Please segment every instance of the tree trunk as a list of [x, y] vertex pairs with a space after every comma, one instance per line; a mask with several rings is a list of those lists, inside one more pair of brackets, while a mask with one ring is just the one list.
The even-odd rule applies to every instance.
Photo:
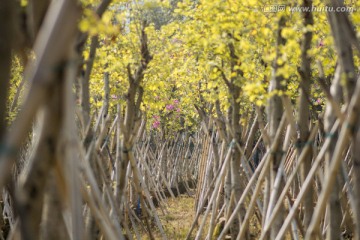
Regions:
[[[283, 106], [281, 97], [277, 95], [273, 95], [269, 100], [268, 105], [268, 109], [269, 135], [270, 139], [273, 141], [275, 137], [278, 128], [283, 114]], [[281, 91], [282, 87], [281, 83], [283, 79], [281, 75], [277, 77], [277, 69], [283, 66], [277, 63], [277, 59], [281, 57], [280, 49], [281, 45], [285, 45], [285, 39], [282, 38], [281, 33], [285, 25], [285, 17], [280, 17], [279, 24], [277, 32], [277, 54], [273, 66], [272, 77], [270, 81], [269, 92], [277, 91]], [[278, 148], [273, 151], [270, 156], [271, 160], [270, 173], [270, 185], [273, 189], [275, 180], [283, 153], [282, 152], [281, 145], [279, 145]], [[284, 217], [284, 211], [282, 207], [282, 211], [279, 211], [271, 229], [270, 234], [270, 239], [275, 239], [276, 236], [282, 225]], [[281, 179], [280, 185], [282, 185], [283, 179]], [[274, 197], [277, 198], [278, 196]], [[272, 211], [272, 209], [269, 210]]]
[[80, 88], [81, 96], [81, 105], [83, 113], [83, 128], [85, 132], [84, 140], [84, 144], [86, 148], [88, 148], [92, 140], [93, 136], [94, 133], [92, 131], [90, 119], [90, 84], [90, 76], [92, 71], [93, 65], [95, 58], [96, 52], [98, 45], [98, 38], [99, 37], [95, 36], [91, 38], [91, 40], [89, 58], [87, 62], [86, 67], [84, 74], [85, 75], [80, 78], [81, 80]]
[[50, 2], [49, 0], [29, 0], [27, 6], [27, 24], [29, 27], [29, 31], [31, 42], [34, 43], [36, 39], [38, 33], [40, 29], [46, 14], [47, 10], [49, 6]]
[[[0, 146], [2, 146], [6, 127], [7, 123], [6, 119], [7, 113], [7, 103], [9, 87], [10, 78], [11, 62], [11, 53], [13, 37], [13, 18], [14, 14], [13, 7], [14, 2], [11, 0], [5, 0], [0, 2], [0, 31], [2, 35], [0, 42]], [[3, 214], [1, 214], [0, 219], [0, 238], [4, 239], [2, 230], [4, 226]], [[3, 213], [3, 209], [0, 204], [0, 213]], [[3, 199], [0, 197], [0, 201]]]
[[[340, 228], [342, 216], [340, 204], [340, 200], [339, 196], [341, 192], [341, 187], [337, 179], [334, 185], [333, 184], [333, 189], [329, 199], [328, 205], [327, 207], [329, 224], [327, 230], [327, 239], [335, 240], [336, 239], [340, 239], [341, 235], [341, 230]], [[334, 110], [331, 104], [327, 103], [324, 119], [324, 128], [326, 137], [331, 139], [330, 145], [325, 155], [325, 161], [328, 167], [330, 164], [331, 158], [332, 158], [337, 141], [338, 135], [338, 131], [333, 135], [329, 134], [336, 120], [336, 116], [334, 114]], [[339, 105], [341, 101], [341, 87], [340, 83], [342, 70], [340, 64], [336, 69], [333, 81], [330, 90], [332, 96]], [[327, 170], [325, 167], [325, 171]]]
[[[241, 156], [240, 149], [235, 146], [232, 150], [232, 157], [230, 166], [231, 172], [231, 194], [234, 195], [234, 204], [229, 204], [233, 207], [230, 208], [233, 209], [236, 204], [239, 200], [244, 189], [241, 181], [245, 179], [242, 175], [243, 171], [241, 168]], [[234, 86], [234, 91], [232, 97], [232, 116], [231, 123], [235, 141], [241, 146], [243, 146], [241, 139], [240, 111], [240, 102], [238, 101], [240, 96], [240, 87]], [[241, 204], [239, 213], [241, 219], [235, 219], [232, 228], [230, 229], [231, 233], [233, 239], [235, 239], [239, 232], [239, 227], [246, 213], [245, 204]], [[249, 232], [245, 235], [245, 239], [249, 239]]]
[[49, 177], [46, 188], [46, 193], [44, 198], [43, 217], [42, 215], [43, 220], [41, 226], [41, 239], [63, 240], [70, 239], [70, 237], [66, 228], [63, 216], [63, 207], [64, 202], [61, 201], [62, 197], [60, 195], [57, 183], [55, 177], [54, 170], [52, 170]]
[[[332, 94], [334, 98], [340, 106], [341, 90], [340, 79], [343, 74], [346, 80], [343, 89], [345, 103], [349, 104], [355, 89], [356, 83], [356, 74], [351, 43], [347, 37], [349, 29], [346, 28], [347, 23], [344, 18], [346, 18], [345, 13], [339, 13], [329, 12], [328, 15], [329, 21], [334, 39], [339, 61], [339, 68], [340, 72], [335, 73], [334, 82], [332, 86]], [[342, 215], [340, 205], [341, 186], [339, 182], [339, 177], [337, 177], [333, 186], [333, 190], [329, 198], [328, 206], [329, 212], [329, 219], [328, 236], [330, 240], [341, 238], [341, 231], [340, 227]], [[354, 194], [360, 196], [359, 190], [360, 186], [356, 180], [356, 179], [360, 178], [358, 169], [357, 169], [356, 164], [358, 153], [355, 147], [353, 147], [354, 167], [353, 165], [354, 185]], [[336, 144], [337, 136], [333, 137], [331, 135], [331, 146], [328, 151], [327, 157], [327, 161], [330, 161]], [[327, 111], [328, 120], [329, 122], [328, 129], [332, 126], [335, 120], [330, 111], [332, 110], [329, 105], [329, 111]], [[331, 0], [331, 6], [335, 7], [344, 6], [344, 1], [335, 1]], [[360, 222], [359, 208], [355, 211], [354, 215], [356, 223]], [[357, 224], [356, 235], [359, 240], [360, 238], [360, 226]], [[353, 134], [354, 141], [354, 146], [360, 143], [357, 142], [356, 133]]]
[[[301, 50], [302, 50], [301, 55], [301, 66], [299, 69], [299, 73], [301, 77], [300, 88], [300, 99], [298, 117], [299, 134], [299, 138], [297, 141], [297, 157], [298, 159], [305, 144], [309, 144], [306, 142], [309, 136], [310, 114], [309, 106], [311, 85], [311, 59], [309, 55], [308, 56], [308, 51], [311, 47], [312, 35], [313, 35], [312, 31], [306, 31], [303, 36]], [[314, 206], [313, 201], [313, 196], [314, 194], [313, 189], [309, 189], [307, 193], [304, 197], [304, 218], [303, 223], [306, 228], [310, 223], [313, 210]], [[312, 152], [308, 150], [306, 160], [302, 162], [301, 171], [301, 181], [304, 182], [308, 173], [311, 168], [312, 156]], [[303, 11], [304, 27], [311, 27], [313, 24], [313, 19], [312, 12]], [[303, 6], [309, 8], [313, 7], [312, 0], [303, 0]]]
[[52, 97], [45, 109], [44, 117], [41, 122], [43, 122], [38, 144], [35, 149], [35, 153], [33, 159], [31, 160], [29, 172], [22, 184], [22, 188], [17, 192], [17, 202], [19, 210], [19, 214], [21, 221], [21, 225], [22, 237], [25, 239], [40, 239], [40, 234], [39, 230], [42, 215], [43, 201], [45, 186], [47, 181], [48, 175], [54, 164], [56, 153], [57, 142], [60, 126], [61, 117], [59, 108], [60, 100], [59, 86], [53, 90]]

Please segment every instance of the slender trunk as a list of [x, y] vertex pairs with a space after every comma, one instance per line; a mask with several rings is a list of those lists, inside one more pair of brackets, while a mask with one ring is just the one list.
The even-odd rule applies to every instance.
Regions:
[[[245, 179], [245, 176], [242, 175], [243, 171], [241, 168], [241, 155], [240, 151], [238, 147], [234, 147], [232, 150], [232, 157], [230, 166], [231, 172], [231, 189], [234, 196], [234, 203], [238, 202], [244, 190], [243, 185], [241, 181]], [[241, 136], [240, 113], [240, 104], [238, 100], [240, 96], [240, 88], [234, 85], [234, 93], [232, 97], [232, 105], [233, 109], [232, 114], [232, 120], [231, 120], [234, 137], [236, 144], [243, 145], [241, 141]], [[239, 232], [239, 227], [246, 213], [245, 204], [241, 204], [239, 213], [241, 219], [236, 219], [233, 223], [233, 227], [230, 229], [233, 239], [235, 239]], [[247, 240], [250, 236], [246, 233], [245, 237]]]
[[[5, 0], [0, 2], [0, 31], [2, 35], [0, 43], [0, 146], [2, 145], [3, 137], [5, 133], [6, 126], [7, 104], [8, 95], [10, 78], [11, 62], [11, 54], [13, 35], [12, 31], [14, 27], [12, 19], [14, 15], [13, 14], [13, 1], [9, 0]], [[0, 204], [0, 238], [4, 239], [2, 230], [4, 225], [3, 213], [3, 209]], [[2, 200], [1, 196], [0, 200]]]
[[14, 26], [13, 25], [13, 1], [9, 0], [5, 0], [0, 2], [0, 31], [2, 35], [0, 43], [0, 141], [2, 141], [3, 136], [5, 132], [6, 126], [7, 102], [9, 87], [10, 78], [11, 62], [11, 51], [12, 47], [13, 35], [12, 31]]
[[103, 103], [104, 107], [103, 116], [102, 121], [103, 119], [103, 123], [106, 122], [106, 118], [108, 117], [109, 105], [110, 92], [110, 88], [109, 83], [110, 79], [109, 79], [110, 77], [108, 72], [105, 72], [104, 75], [104, 99]]
[[29, 27], [30, 38], [32, 43], [34, 43], [36, 39], [38, 33], [40, 29], [42, 24], [48, 8], [50, 4], [50, 0], [29, 0], [27, 6], [27, 24]]
[[[298, 159], [306, 142], [309, 136], [310, 115], [309, 104], [311, 85], [311, 59], [307, 52], [311, 48], [312, 35], [313, 35], [312, 31], [306, 31], [303, 36], [301, 48], [301, 62], [302, 60], [301, 66], [299, 69], [299, 73], [301, 77], [300, 90], [300, 98], [298, 118], [299, 133], [299, 137], [297, 141], [297, 157]], [[307, 227], [310, 223], [313, 210], [314, 206], [313, 201], [313, 197], [314, 193], [313, 189], [310, 189], [304, 197], [304, 226]], [[307, 150], [307, 155], [301, 166], [301, 181], [304, 182], [309, 171], [310, 171], [312, 159], [312, 152]], [[304, 27], [311, 27], [313, 24], [313, 17], [311, 11], [303, 11]], [[312, 8], [312, 0], [304, 0], [302, 5], [306, 8]]]
[[[283, 114], [283, 106], [281, 96], [275, 95], [269, 99], [268, 106], [269, 137], [273, 141], [275, 137], [278, 128]], [[285, 45], [285, 39], [282, 38], [281, 33], [285, 25], [285, 17], [280, 17], [279, 24], [277, 34], [277, 54], [273, 66], [272, 77], [270, 81], [269, 92], [276, 91], [281, 91], [282, 87], [281, 83], [284, 77], [277, 75], [277, 69], [283, 66], [277, 63], [277, 59], [281, 57], [280, 49], [281, 45]], [[270, 156], [271, 160], [270, 175], [270, 181], [271, 190], [274, 186], [275, 178], [277, 174], [281, 159], [283, 154], [282, 152], [281, 145], [279, 145], [278, 148], [273, 151]], [[279, 211], [270, 231], [270, 238], [274, 240], [276, 236], [282, 225], [284, 217], [284, 210]], [[284, 180], [282, 178], [281, 181], [280, 186]], [[272, 209], [269, 210], [272, 211]]]
[[[327, 229], [327, 239], [339, 239], [341, 236], [341, 231], [340, 227], [341, 223], [341, 216], [342, 216], [339, 196], [341, 189], [339, 185], [339, 181], [336, 180], [331, 194], [329, 200], [327, 208], [329, 214], [328, 215], [329, 225]], [[324, 128], [326, 135], [326, 137], [331, 139], [330, 147], [328, 149], [325, 155], [325, 160], [328, 166], [330, 163], [332, 155], [333, 157], [335, 147], [337, 142], [338, 135], [338, 131], [333, 135], [329, 134], [336, 120], [336, 116], [334, 115], [334, 111], [331, 104], [327, 104], [324, 119]], [[334, 99], [337, 103], [340, 103], [342, 94], [341, 91], [340, 78], [341, 80], [341, 66], [338, 66], [336, 70], [333, 82], [330, 89], [331, 94]]]
[[22, 237], [25, 239], [40, 239], [40, 234], [39, 229], [41, 220], [43, 203], [43, 199], [45, 187], [50, 170], [54, 165], [58, 135], [60, 127], [61, 115], [59, 107], [60, 102], [59, 97], [59, 86], [53, 90], [52, 97], [48, 103], [45, 110], [41, 132], [39, 137], [39, 141], [29, 167], [30, 169], [28, 174], [22, 184], [22, 188], [17, 192], [17, 202], [19, 210], [19, 214], [21, 221], [21, 225]]
[[116, 191], [115, 193], [119, 206], [121, 206], [123, 196], [126, 182], [126, 171], [128, 167], [130, 154], [133, 155], [133, 148], [141, 121], [140, 105], [142, 101], [143, 91], [142, 87], [140, 85], [144, 77], [144, 72], [152, 58], [149, 52], [148, 45], [147, 36], [145, 32], [145, 27], [143, 24], [140, 39], [140, 50], [142, 59], [134, 73], [131, 70], [130, 65], [127, 66], [129, 86], [126, 98], [126, 107], [124, 119], [121, 118], [121, 114], [119, 111], [119, 126], [121, 131], [122, 139], [119, 146], [119, 159], [117, 159], [117, 172]]
[[86, 148], [88, 148], [91, 141], [92, 141], [93, 135], [90, 120], [90, 77], [92, 70], [98, 45], [98, 38], [99, 37], [95, 36], [91, 38], [90, 49], [89, 58], [86, 64], [86, 68], [84, 74], [84, 75], [81, 79], [80, 89], [81, 95], [81, 105], [83, 113], [83, 128], [85, 132], [84, 140], [84, 144]]
[[[339, 104], [340, 102], [340, 83], [338, 83], [340, 76], [345, 76], [345, 86], [343, 87], [344, 99], [347, 104], [349, 104], [355, 90], [356, 80], [356, 76], [353, 55], [351, 43], [348, 39], [349, 31], [354, 31], [344, 27], [348, 24], [345, 18], [347, 17], [345, 12], [340, 14], [329, 12], [328, 15], [329, 21], [334, 39], [339, 61], [339, 65], [341, 66], [341, 72], [336, 74], [332, 88], [332, 94]], [[328, 235], [330, 240], [337, 239], [341, 236], [341, 231], [340, 227], [342, 215], [340, 204], [340, 199], [341, 187], [337, 176], [333, 186], [333, 190], [330, 195], [328, 205], [330, 221], [328, 229]], [[360, 186], [356, 180], [356, 179], [360, 178], [359, 169], [356, 165], [356, 162], [359, 155], [355, 147], [353, 153], [354, 161], [353, 171], [354, 179], [354, 194], [360, 196], [359, 190]], [[359, 224], [360, 221], [359, 209], [355, 209], [354, 214], [356, 225], [356, 238], [360, 240], [360, 228]], [[328, 151], [327, 159], [329, 162], [335, 148], [337, 136], [336, 138], [332, 138], [331, 146]], [[344, 6], [344, 1], [334, 1], [332, 0], [330, 4], [334, 7]], [[332, 125], [335, 120], [329, 113], [328, 116], [329, 124]], [[359, 143], [356, 137], [356, 132], [353, 136], [354, 142], [354, 146], [358, 145]]]
[[41, 228], [41, 235], [42, 239], [63, 240], [70, 239], [65, 224], [62, 212], [64, 205], [63, 207], [64, 202], [62, 202], [57, 183], [55, 177], [54, 171], [53, 169], [49, 175], [48, 182], [46, 188], [46, 193], [44, 199], [44, 203]]

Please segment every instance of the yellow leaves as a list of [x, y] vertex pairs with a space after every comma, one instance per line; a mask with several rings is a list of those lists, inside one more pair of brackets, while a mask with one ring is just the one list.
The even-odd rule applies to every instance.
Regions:
[[225, 44], [221, 43], [215, 48], [214, 52], [215, 54], [219, 54], [220, 55], [225, 53], [226, 49], [226, 48]]
[[146, 1], [144, 2], [142, 7], [146, 9], [147, 8], [149, 9], [158, 7], [160, 5], [156, 2], [154, 1]]
[[89, 52], [88, 51], [84, 51], [83, 53], [83, 57], [86, 62], [89, 58]]
[[258, 5], [258, 1], [256, 0], [247, 0], [249, 1], [244, 1], [248, 3], [248, 5], [254, 7]]
[[177, 87], [175, 88], [179, 88], [178, 89], [182, 87], [183, 85], [180, 80], [178, 80], [175, 85]]
[[322, 48], [317, 47], [313, 47], [313, 48], [308, 50], [307, 52], [310, 57], [315, 57], [319, 56], [321, 49]]
[[86, 6], [89, 5], [93, 5], [94, 6], [98, 5], [100, 1], [98, 0], [81, 0], [81, 3]]
[[292, 28], [288, 27], [284, 27], [286, 28], [283, 28], [281, 33], [282, 37], [287, 39], [290, 38], [294, 38], [297, 34], [295, 29], [291, 27]]
[[219, 82], [214, 80], [211, 80], [206, 83], [206, 88], [209, 90], [213, 90], [219, 87]]
[[266, 90], [266, 86], [260, 82], [249, 82], [251, 83], [247, 83], [244, 87], [244, 93], [249, 97], [249, 101], [251, 102], [255, 102], [256, 104], [260, 106], [264, 104], [266, 101], [266, 97], [267, 93]]
[[254, 50], [253, 47], [252, 43], [249, 41], [245, 39], [242, 39], [239, 43], [239, 50], [240, 48], [242, 52], [247, 52], [251, 50]]
[[311, 25], [306, 25], [308, 26], [304, 26], [302, 30], [304, 34], [305, 33], [314, 31], [314, 27]]
[[129, 2], [129, 0], [113, 0], [112, 3], [114, 4], [118, 4], [125, 3]]
[[281, 90], [280, 90], [274, 89], [276, 90], [272, 90], [272, 91], [268, 93], [268, 98], [270, 98], [274, 96], [283, 96], [284, 94], [285, 93]]
[[230, 11], [234, 13], [237, 13], [239, 10], [239, 5], [235, 3], [230, 3]]
[[[294, 14], [288, 19], [287, 25], [282, 32], [282, 36], [287, 39], [286, 44], [276, 49], [276, 32], [278, 21], [260, 11], [255, 13], [251, 10], [259, 7], [267, 1], [246, 0], [242, 2], [234, 0], [217, 1], [213, 0], [204, 0], [196, 1], [186, 0], [179, 2], [175, 17], [182, 15], [179, 19], [157, 29], [152, 25], [145, 29], [148, 36], [150, 49], [153, 59], [148, 66], [142, 86], [144, 87], [144, 111], [151, 117], [165, 111], [166, 104], [171, 104], [174, 99], [179, 99], [181, 103], [181, 111], [189, 125], [193, 124], [195, 115], [192, 105], [199, 100], [199, 95], [202, 94], [206, 102], [212, 103], [219, 99], [223, 111], [229, 107], [229, 91], [221, 76], [222, 72], [231, 81], [242, 88], [243, 93], [241, 99], [242, 108], [246, 108], [251, 104], [262, 105], [266, 104], [268, 97], [274, 95], [289, 94], [293, 96], [297, 93], [299, 79], [297, 68], [301, 62], [300, 42], [305, 31], [313, 31], [314, 35], [312, 47], [308, 52], [310, 56], [323, 62], [325, 74], [333, 73], [336, 60], [333, 56], [333, 44], [329, 27], [324, 27], [326, 19], [325, 14], [318, 14], [314, 27], [303, 27], [300, 14]], [[140, 61], [139, 46], [139, 26], [134, 14], [124, 11], [117, 13], [108, 12], [100, 20], [91, 10], [86, 10], [85, 15], [79, 26], [82, 31], [87, 31], [90, 35], [99, 34], [100, 46], [91, 79], [95, 86], [91, 86], [92, 94], [102, 96], [103, 70], [110, 71], [111, 90], [112, 94], [122, 97], [128, 88], [126, 67], [129, 63], [133, 72]], [[286, 84], [286, 92], [267, 92], [268, 79], [271, 75], [271, 70], [278, 51], [277, 63], [279, 67], [276, 74], [284, 77], [283, 84]], [[158, 1], [146, 1], [143, 8], [156, 8], [160, 5]], [[115, 27], [123, 26], [127, 21], [126, 30], [121, 34], [117, 34], [119, 30], [112, 32]], [[84, 59], [88, 61], [89, 53], [84, 52]], [[235, 47], [230, 55], [230, 43]], [[318, 48], [320, 40], [324, 46]], [[93, 98], [94, 104], [100, 100]]]
[[112, 20], [114, 16], [112, 12], [105, 12], [101, 20], [94, 11], [90, 9], [85, 9], [83, 13], [84, 13], [84, 16], [79, 23], [79, 27], [80, 31], [89, 33], [89, 35], [95, 35], [99, 34], [114, 35], [118, 33], [118, 28], [112, 24]]
[[179, 30], [180, 26], [178, 22], [174, 21], [175, 22], [172, 22], [166, 25], [162, 26], [161, 33], [162, 35], [163, 33], [164, 37], [170, 37], [174, 35], [177, 30]]
[[[359, 27], [360, 25], [360, 14], [350, 14], [350, 16], [354, 24], [354, 25]], [[360, 8], [360, 3], [358, 3], [357, 10], [358, 8], [358, 12]], [[358, 32], [359, 34], [359, 31]]]
[[186, 16], [190, 16], [192, 11], [191, 6], [193, 5], [191, 1], [187, 0], [182, 0], [184, 1], [180, 1], [177, 3], [177, 7], [179, 7], [173, 11], [176, 13], [179, 14]]
[[108, 11], [107, 11], [103, 14], [102, 18], [102, 22], [106, 25], [110, 25], [111, 23], [111, 21], [113, 17], [113, 13]]
[[220, 72], [215, 66], [209, 74], [209, 79], [210, 79], [214, 80], [219, 78], [220, 74]]
[[[26, 88], [19, 89], [20, 84], [23, 79], [23, 75], [24, 67], [20, 58], [15, 55], [12, 56], [11, 70], [11, 74], [8, 97], [8, 103], [13, 103], [16, 94], [20, 89], [21, 93], [18, 100], [21, 102], [23, 101], [24, 92]], [[16, 108], [12, 109], [8, 104], [7, 108], [8, 114], [7, 119], [8, 123], [11, 123], [16, 116], [17, 115], [18, 107], [20, 106], [12, 106]]]
[[256, 99], [255, 104], [258, 106], [262, 106], [266, 104], [266, 100], [262, 99]]
[[28, 3], [28, 0], [22, 0], [20, 1], [21, 7], [26, 7]]
[[159, 85], [158, 87], [157, 84], [151, 83], [146, 86], [149, 91], [155, 91], [159, 89]]
[[265, 37], [270, 37], [273, 33], [269, 28], [265, 27], [264, 27], [260, 29], [260, 31], [263, 35]]
[[277, 61], [277, 65], [281, 66], [282, 65], [285, 63], [284, 59], [280, 58], [278, 58]]
[[269, 52], [265, 54], [264, 55], [263, 57], [265, 61], [269, 62], [270, 63], [274, 60], [276, 56], [276, 52], [274, 51], [270, 51], [272, 52]]
[[[79, 26], [80, 31], [84, 32], [88, 32], [91, 28], [91, 20], [90, 22], [87, 18], [86, 20], [84, 19], [80, 21]], [[95, 34], [94, 32], [93, 35]]]
[[290, 78], [291, 75], [295, 75], [299, 74], [297, 72], [296, 65], [294, 65], [284, 64], [283, 66], [278, 68], [276, 74], [276, 76], [281, 76], [285, 78], [286, 79]]

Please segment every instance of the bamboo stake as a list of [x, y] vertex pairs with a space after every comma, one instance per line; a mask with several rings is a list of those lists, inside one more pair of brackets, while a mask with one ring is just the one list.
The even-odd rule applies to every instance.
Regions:
[[[294, 203], [287, 216], [278, 234], [277, 238], [282, 239], [297, 210], [302, 200], [304, 193], [311, 185], [311, 180], [315, 175], [320, 164], [324, 156], [326, 151], [330, 144], [330, 137], [324, 143], [312, 166], [312, 167], [307, 176]], [[301, 162], [303, 157], [300, 156], [297, 164], [293, 171], [293, 173], [288, 180], [281, 196], [279, 199], [283, 199], [286, 193], [285, 192], [290, 186], [292, 181], [295, 177], [300, 166], [299, 162]], [[331, 134], [337, 131], [340, 122], [337, 120], [334, 124], [330, 133]], [[280, 208], [281, 204], [277, 204], [275, 207], [274, 212], [275, 213], [276, 208]], [[307, 150], [306, 146], [303, 151]], [[271, 219], [270, 217], [269, 223], [271, 223]]]
[[[299, 169], [301, 165], [301, 161], [303, 160], [306, 155], [304, 151], [308, 151], [310, 147], [310, 145], [306, 145], [303, 149], [303, 153], [299, 156], [298, 161], [296, 165], [293, 170], [292, 174], [290, 176], [287, 180], [283, 190], [273, 210], [271, 216], [267, 219], [269, 219], [265, 225], [262, 232], [260, 239], [264, 239], [266, 235], [266, 232], [270, 230], [270, 227], [273, 221], [274, 220], [279, 208], [283, 206], [282, 203], [284, 200], [292, 183], [292, 182], [296, 176]], [[315, 137], [317, 130], [317, 126], [312, 129], [312, 130], [310, 134], [309, 141], [310, 141]], [[292, 209], [296, 208], [294, 207], [296, 203], [296, 201]], [[292, 213], [290, 210], [288, 216]], [[325, 152], [325, 150], [323, 150], [323, 155]], [[300, 197], [298, 196], [297, 200]], [[321, 157], [320, 160], [322, 159]]]
[[84, 233], [83, 218], [81, 210], [81, 199], [78, 195], [80, 188], [80, 180], [78, 176], [78, 160], [76, 146], [79, 146], [79, 140], [76, 136], [75, 110], [74, 105], [75, 101], [72, 90], [72, 85], [76, 77], [77, 71], [74, 64], [70, 64], [66, 72], [66, 80], [64, 86], [64, 97], [63, 95], [64, 102], [63, 117], [64, 117], [62, 129], [62, 138], [60, 141], [60, 147], [64, 152], [62, 161], [64, 162], [64, 170], [66, 175], [66, 186], [69, 198], [68, 200], [71, 212], [71, 224], [72, 231], [70, 235], [72, 239], [84, 239]]
[[[38, 109], [46, 100], [48, 96], [48, 91], [54, 84], [55, 78], [53, 69], [60, 66], [66, 57], [69, 48], [77, 30], [76, 22], [79, 16], [79, 10], [75, 2], [67, 0], [53, 2], [44, 21], [42, 29], [38, 35], [34, 48], [37, 57], [37, 61], [32, 66], [28, 66], [25, 73], [25, 78], [30, 79], [31, 87], [23, 106], [11, 129], [15, 129], [6, 138], [5, 145], [9, 151], [5, 154], [1, 154], [0, 159], [0, 190], [5, 185], [9, 178], [13, 162], [15, 162], [15, 154], [30, 127], [33, 119]], [[59, 32], [63, 33], [59, 36]]]
[[[235, 147], [230, 144], [229, 150], [221, 170], [219, 174], [219, 176], [223, 176], [218, 178], [217, 179], [215, 185], [214, 190], [212, 194], [208, 204], [210, 205], [214, 200], [217, 192], [218, 192], [219, 189], [222, 181], [221, 180], [222, 177], [225, 176], [225, 171], [228, 169], [229, 165], [228, 165], [230, 161], [231, 157], [232, 148]], [[196, 235], [195, 240], [199, 240], [201, 237], [203, 228], [204, 228], [207, 217], [209, 212], [210, 212], [210, 208], [207, 208], [203, 217], [203, 219], [199, 229]], [[233, 140], [232, 143], [235, 143], [235, 140]]]
[[[241, 226], [240, 233], [239, 231], [240, 236], [246, 232], [243, 230], [249, 219], [249, 213], [254, 205], [255, 198], [258, 194], [260, 190], [262, 180], [265, 176], [270, 165], [269, 151], [264, 156], [260, 164], [253, 174], [251, 179], [247, 185], [238, 202], [233, 212], [229, 218], [222, 231], [220, 234], [218, 239], [223, 239], [232, 222], [235, 218], [237, 213], [240, 209], [242, 203], [244, 202], [245, 198], [249, 191], [251, 186], [254, 184], [255, 180], [257, 181], [256, 186], [251, 199], [251, 202]], [[281, 135], [281, 132], [285, 124], [285, 115], [283, 115], [282, 119], [279, 126], [278, 130], [273, 143], [271, 147], [270, 151], [276, 148]], [[255, 177], [259, 174], [258, 178]]]
[[[219, 168], [217, 176], [222, 176], [225, 172], [226, 168], [227, 169], [231, 154], [231, 148], [228, 149], [228, 150], [222, 166], [223, 167]], [[194, 228], [197, 223], [199, 217], [201, 213], [201, 211], [197, 211], [196, 215], [191, 226], [186, 238], [186, 240], [189, 240], [191, 236], [192, 232]], [[212, 186], [215, 183], [214, 191], [220, 187], [220, 178], [214, 178], [210, 185], [208, 186]], [[207, 197], [208, 194], [210, 194], [210, 189], [208, 189], [205, 195]], [[202, 209], [204, 204], [204, 203], [197, 209]], [[209, 202], [210, 204], [211, 200], [211, 198]], [[212, 197], [214, 194], [214, 192], [213, 192]]]
[[88, 203], [91, 210], [96, 220], [102, 231], [105, 235], [107, 240], [108, 239], [110, 240], [114, 240], [118, 239], [123, 240], [124, 238], [122, 235], [118, 236], [117, 235], [111, 227], [112, 226], [104, 221], [104, 216], [106, 216], [106, 214], [102, 214], [97, 207], [96, 204], [93, 199], [87, 191], [86, 189], [86, 185], [84, 181], [82, 181], [82, 185], [81, 190], [84, 200]]
[[332, 157], [328, 172], [326, 175], [325, 183], [317, 204], [310, 224], [306, 234], [305, 239], [313, 239], [314, 236], [317, 235], [319, 224], [323, 212], [326, 205], [325, 203], [327, 200], [331, 192], [331, 187], [336, 179], [337, 173], [339, 169], [341, 162], [341, 156], [344, 149], [347, 145], [349, 141], [350, 129], [355, 123], [358, 118], [358, 107], [360, 103], [360, 85], [358, 81], [355, 92], [351, 99], [348, 111], [348, 115], [345, 122], [343, 123], [336, 146], [334, 153]]
[[[279, 142], [281, 138], [283, 128], [285, 127], [286, 120], [286, 116], [284, 113], [283, 115], [280, 122], [272, 145], [270, 149], [270, 153], [265, 161], [266, 161], [266, 166], [264, 163], [264, 168], [263, 168], [256, 185], [255, 190], [251, 198], [251, 200], [247, 211], [244, 219], [241, 226], [240, 231], [237, 237], [237, 239], [242, 239], [244, 236], [249, 223], [250, 217], [254, 208], [254, 204], [260, 191], [262, 180], [265, 176], [268, 168], [269, 168], [271, 163], [271, 159], [270, 155], [278, 149]], [[225, 231], [225, 227], [223, 228], [222, 235]], [[235, 211], [233, 214], [234, 215]]]
[[[129, 157], [130, 164], [132, 165], [134, 175], [134, 179], [137, 181], [139, 181], [137, 185], [137, 187], [139, 187], [141, 183], [141, 187], [142, 186], [146, 197], [151, 209], [152, 213], [152, 215], [155, 219], [158, 227], [162, 235], [162, 239], [166, 240], [167, 238], [160, 220], [156, 212], [155, 207], [152, 201], [146, 185], [143, 181], [143, 179], [140, 174], [138, 170], [138, 168], [136, 168], [134, 156], [133, 156], [132, 152], [130, 152]], [[144, 206], [145, 206], [144, 202], [143, 205]]]

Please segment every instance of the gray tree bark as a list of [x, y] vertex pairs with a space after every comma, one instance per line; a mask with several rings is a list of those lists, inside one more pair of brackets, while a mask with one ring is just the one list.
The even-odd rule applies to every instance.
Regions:
[[[269, 127], [269, 138], [273, 141], [277, 132], [283, 113], [283, 106], [281, 96], [275, 95], [269, 99], [267, 111]], [[280, 90], [280, 92], [283, 88], [281, 84], [283, 77], [276, 74], [278, 68], [283, 67], [277, 63], [277, 59], [281, 56], [280, 49], [281, 45], [285, 45], [285, 39], [281, 35], [282, 30], [285, 25], [285, 17], [282, 16], [279, 21], [277, 33], [277, 52], [275, 60], [273, 64], [272, 76], [270, 82], [269, 88], [269, 92]], [[281, 145], [270, 154], [271, 161], [270, 172], [270, 180], [269, 178], [271, 188], [273, 187], [283, 153], [282, 152]], [[284, 210], [282, 209], [278, 214], [274, 222], [270, 232], [270, 238], [274, 240], [276, 236], [282, 225], [284, 217]], [[283, 179], [280, 180], [283, 182]]]
[[[313, 35], [312, 31], [306, 31], [303, 36], [301, 47], [301, 65], [298, 71], [301, 77], [300, 88], [300, 99], [298, 117], [297, 121], [299, 128], [299, 137], [297, 141], [297, 157], [298, 159], [305, 144], [310, 134], [309, 130], [310, 120], [310, 111], [309, 107], [311, 84], [311, 59], [307, 52], [311, 47], [312, 35]], [[314, 205], [313, 202], [313, 197], [314, 193], [313, 189], [310, 189], [304, 197], [304, 218], [303, 223], [306, 228], [310, 224], [311, 218]], [[306, 160], [302, 162], [301, 171], [301, 181], [304, 182], [308, 173], [311, 168], [312, 156], [312, 152], [311, 150], [307, 152]], [[314, 22], [311, 10], [310, 12], [304, 11], [303, 14], [304, 27], [311, 27]], [[303, 0], [303, 6], [305, 7], [312, 8], [312, 0]]]

